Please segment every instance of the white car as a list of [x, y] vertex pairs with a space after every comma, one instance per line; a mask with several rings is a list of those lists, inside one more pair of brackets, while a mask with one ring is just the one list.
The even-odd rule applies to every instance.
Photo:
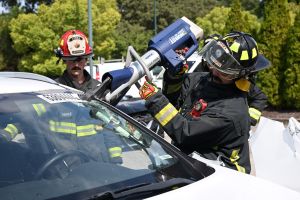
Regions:
[[279, 199], [300, 200], [300, 194], [292, 190], [258, 178], [212, 164], [194, 155], [198, 160], [184, 154], [176, 148], [130, 117], [119, 110], [102, 101], [90, 101], [82, 100], [83, 94], [79, 91], [59, 84], [46, 77], [34, 74], [26, 73], [0, 72], [0, 126], [0, 200], [67, 199], [150, 199], [154, 200], [161, 199], [168, 200], [181, 199], [209, 199], [213, 200], [222, 199], [271, 199], [275, 200]]

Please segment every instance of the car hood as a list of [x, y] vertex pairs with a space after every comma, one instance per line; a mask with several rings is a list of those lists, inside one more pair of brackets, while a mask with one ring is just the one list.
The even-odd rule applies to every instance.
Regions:
[[216, 169], [215, 173], [201, 180], [194, 183], [178, 189], [150, 198], [148, 199], [150, 200], [183, 199], [194, 200], [205, 199], [216, 200], [223, 199], [238, 200], [242, 199], [244, 200], [265, 199], [280, 200], [278, 199], [300, 200], [300, 193], [290, 189], [263, 179], [255, 177], [251, 175], [244, 174], [233, 170], [218, 166], [212, 165]]

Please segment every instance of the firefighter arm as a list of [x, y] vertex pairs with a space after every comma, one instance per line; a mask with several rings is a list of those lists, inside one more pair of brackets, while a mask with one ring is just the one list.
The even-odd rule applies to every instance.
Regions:
[[104, 131], [103, 135], [106, 147], [108, 151], [108, 152], [111, 162], [116, 163], [122, 163], [122, 143], [118, 135], [116, 135], [110, 132], [106, 133]]
[[267, 106], [267, 97], [256, 85], [252, 84], [251, 84], [249, 92], [247, 97], [249, 108], [249, 113], [251, 121], [251, 125], [256, 125], [260, 118], [262, 113], [261, 113]]
[[236, 132], [232, 121], [224, 116], [218, 115], [212, 117], [206, 116], [202, 116], [196, 119], [189, 119], [181, 115], [178, 111], [168, 100], [165, 96], [160, 93], [153, 98], [146, 101], [146, 105], [148, 109], [154, 117], [160, 124], [166, 132], [177, 144], [192, 145], [198, 145], [204, 148], [212, 147], [221, 143], [225, 140], [229, 140], [238, 135], [236, 134], [231, 134]]

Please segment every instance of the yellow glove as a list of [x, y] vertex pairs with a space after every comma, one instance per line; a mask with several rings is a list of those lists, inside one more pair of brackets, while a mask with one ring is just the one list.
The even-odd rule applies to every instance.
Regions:
[[158, 88], [154, 84], [147, 81], [147, 78], [146, 80], [141, 88], [140, 87], [139, 94], [141, 98], [146, 100], [147, 99], [152, 96], [158, 92]]

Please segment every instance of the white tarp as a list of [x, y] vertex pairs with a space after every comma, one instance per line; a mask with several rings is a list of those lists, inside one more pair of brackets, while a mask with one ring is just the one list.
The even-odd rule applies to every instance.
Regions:
[[285, 127], [283, 123], [266, 118], [262, 117], [255, 132], [252, 133], [249, 141], [251, 146], [254, 161], [256, 172], [256, 176], [272, 181], [290, 188], [300, 192], [300, 124], [294, 117], [290, 118], [287, 126]]

